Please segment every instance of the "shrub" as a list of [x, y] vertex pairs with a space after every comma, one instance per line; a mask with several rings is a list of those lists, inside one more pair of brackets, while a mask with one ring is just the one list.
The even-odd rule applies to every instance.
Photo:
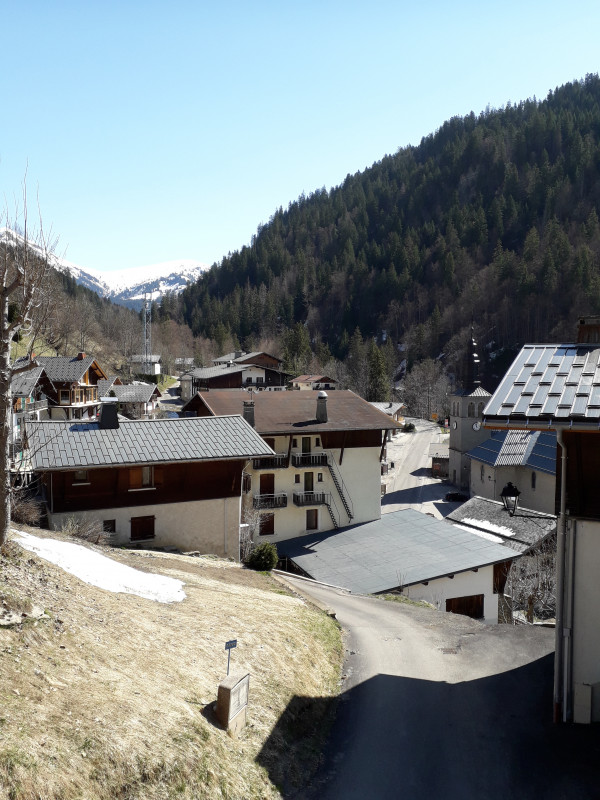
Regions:
[[415, 431], [415, 424], [410, 422], [405, 424], [403, 429], [406, 433]]
[[278, 554], [276, 546], [272, 543], [266, 542], [259, 545], [253, 549], [247, 559], [246, 563], [250, 568], [261, 571], [269, 571], [274, 568], [278, 561]]
[[103, 527], [103, 523], [99, 520], [91, 518], [78, 519], [75, 517], [69, 517], [62, 523], [61, 532], [66, 535], [96, 544], [108, 544], [110, 540], [110, 534], [104, 531]]

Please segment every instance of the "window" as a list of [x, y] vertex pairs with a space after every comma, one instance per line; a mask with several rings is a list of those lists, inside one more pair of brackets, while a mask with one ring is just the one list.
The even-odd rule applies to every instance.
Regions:
[[323, 473], [319, 472], [318, 475], [318, 479], [317, 477], [318, 482], [323, 482]]
[[242, 491], [246, 494], [250, 492], [252, 483], [251, 479], [251, 475], [247, 473], [242, 473]]
[[274, 450], [275, 448], [275, 439], [273, 438], [266, 437], [264, 440], [266, 444]]
[[103, 520], [103, 531], [106, 533], [116, 533], [116, 519], [111, 519], [107, 520]]
[[141, 467], [134, 467], [129, 469], [129, 490], [136, 490], [154, 488], [154, 468], [151, 466], [145, 466]]
[[263, 536], [266, 535], [274, 535], [275, 532], [274, 527], [274, 521], [275, 517], [274, 513], [269, 513], [265, 514], [260, 514], [260, 524], [259, 535]]
[[264, 377], [262, 376], [257, 376], [256, 379], [256, 383], [259, 384], [264, 382]]
[[293, 438], [292, 442], [292, 446], [293, 448], [297, 448], [297, 439], [295, 438]]
[[87, 470], [75, 470], [73, 477], [73, 485], [80, 484], [89, 484], [89, 474]]
[[295, 474], [294, 479], [296, 484], [300, 484], [300, 478], [301, 478], [300, 474]]
[[155, 536], [155, 516], [143, 516], [131, 518], [131, 541], [141, 541], [154, 538]]
[[70, 394], [69, 390], [60, 390], [60, 404], [63, 405], [68, 405], [70, 401]]
[[306, 512], [306, 530], [318, 530], [318, 509], [308, 509]]
[[469, 403], [468, 406], [468, 417], [475, 417], [475, 404], [473, 403]]
[[321, 445], [320, 441], [320, 437], [316, 437], [315, 441], [315, 445], [316, 447], [320, 447]]
[[531, 476], [531, 486], [532, 490], [535, 490], [536, 488], [536, 472], [534, 471], [532, 471]]

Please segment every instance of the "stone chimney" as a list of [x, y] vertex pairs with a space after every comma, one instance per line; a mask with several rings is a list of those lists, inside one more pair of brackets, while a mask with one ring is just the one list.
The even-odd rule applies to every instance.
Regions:
[[255, 409], [254, 400], [248, 401], [243, 401], [243, 416], [246, 421], [250, 425], [254, 428], [255, 426]]
[[592, 316], [581, 317], [579, 318], [577, 330], [577, 343], [600, 343], [600, 316], [596, 315], [590, 315]]
[[325, 423], [328, 421], [327, 404], [327, 400], [328, 396], [325, 391], [319, 391], [317, 398], [317, 405], [316, 418], [317, 422], [321, 423]]
[[99, 422], [99, 428], [105, 430], [119, 428], [118, 411], [118, 401], [116, 399], [103, 399], [100, 409]]

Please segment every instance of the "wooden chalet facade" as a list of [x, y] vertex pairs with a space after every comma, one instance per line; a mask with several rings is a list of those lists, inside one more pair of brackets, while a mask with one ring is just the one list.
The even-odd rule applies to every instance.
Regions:
[[240, 503], [243, 471], [250, 458], [272, 455], [272, 451], [240, 416], [210, 419], [167, 419], [118, 422], [115, 403], [103, 404], [99, 422], [38, 422], [28, 426], [28, 441], [34, 470], [40, 474], [50, 528], [59, 529], [70, 516], [83, 520], [92, 519], [102, 523], [104, 530], [111, 533], [111, 542], [117, 545], [143, 545], [149, 547], [173, 547], [186, 551], [199, 551], [239, 559]]
[[43, 367], [54, 388], [49, 395], [49, 415], [51, 419], [92, 419], [97, 415], [99, 408], [99, 399], [98, 384], [107, 377], [95, 358], [80, 351], [75, 357], [36, 357], [33, 363]]

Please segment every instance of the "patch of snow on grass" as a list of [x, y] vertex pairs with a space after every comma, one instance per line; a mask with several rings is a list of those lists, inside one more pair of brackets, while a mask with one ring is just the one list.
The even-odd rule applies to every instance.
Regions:
[[120, 592], [134, 594], [144, 598], [164, 603], [180, 602], [186, 597], [182, 581], [160, 575], [147, 573], [122, 564], [81, 545], [52, 539], [39, 538], [25, 532], [13, 529], [17, 542], [24, 548], [55, 564], [89, 584], [113, 592]]

